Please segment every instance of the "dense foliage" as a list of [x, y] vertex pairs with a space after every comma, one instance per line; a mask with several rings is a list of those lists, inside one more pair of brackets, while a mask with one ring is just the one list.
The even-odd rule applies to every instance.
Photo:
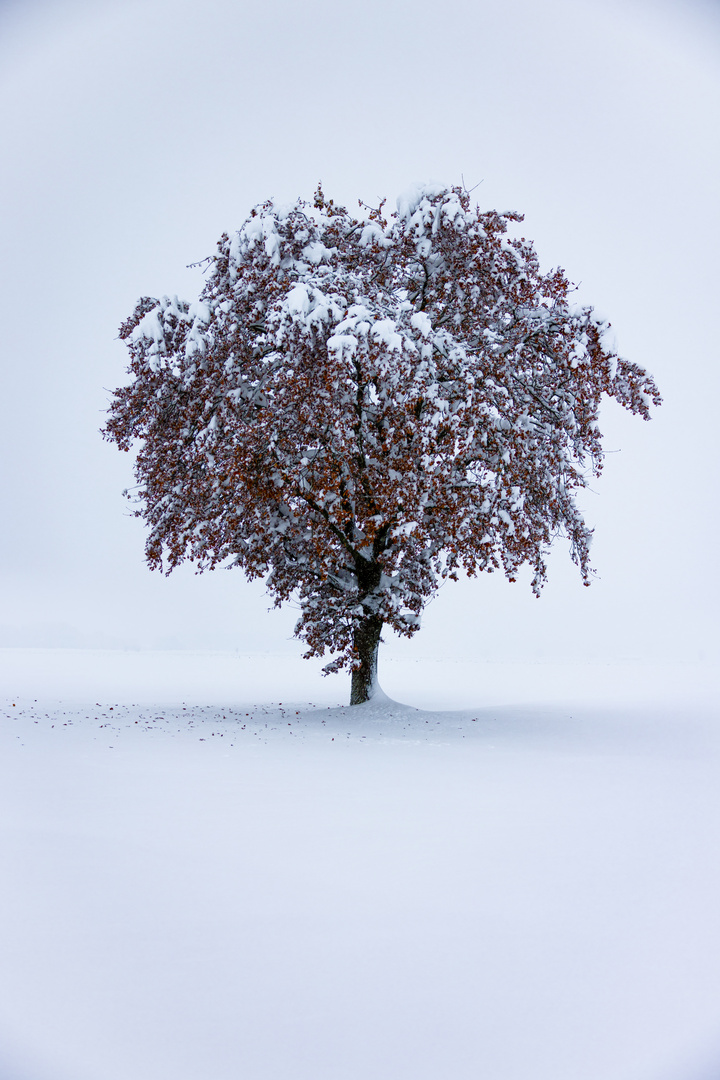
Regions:
[[373, 690], [377, 644], [384, 623], [402, 635], [416, 632], [422, 607], [445, 577], [501, 569], [512, 580], [523, 563], [531, 565], [536, 594], [545, 580], [547, 548], [558, 533], [569, 537], [573, 558], [587, 584], [590, 535], [573, 497], [603, 465], [598, 409], [604, 394], [647, 419], [650, 405], [661, 400], [647, 372], [615, 355], [604, 343], [605, 324], [589, 308], [572, 305], [570, 286], [561, 269], [542, 274], [531, 242], [507, 236], [521, 215], [479, 211], [461, 188], [416, 188], [398, 200], [397, 212], [385, 220], [382, 206], [358, 220], [318, 191], [313, 204], [258, 206], [238, 232], [221, 238], [199, 301], [190, 305], [175, 298], [142, 299], [120, 331], [130, 350], [132, 382], [115, 393], [105, 434], [126, 451], [137, 440], [138, 512], [150, 526], [146, 552], [150, 566], [171, 569], [187, 558], [208, 569], [220, 563], [240, 566], [249, 577], [264, 576], [278, 603], [294, 596], [302, 607], [296, 633], [307, 641], [309, 655], [337, 654], [326, 670], [353, 667], [353, 701], [364, 700]]

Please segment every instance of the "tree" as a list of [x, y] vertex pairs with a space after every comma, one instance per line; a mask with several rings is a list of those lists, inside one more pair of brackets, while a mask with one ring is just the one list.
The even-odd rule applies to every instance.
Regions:
[[589, 530], [574, 498], [604, 463], [597, 415], [603, 394], [648, 420], [650, 405], [662, 399], [646, 371], [616, 355], [605, 343], [606, 323], [570, 300], [572, 289], [560, 268], [542, 275], [532, 243], [507, 235], [522, 215], [478, 210], [462, 188], [417, 186], [401, 198], [389, 221], [383, 215], [384, 203], [357, 219], [317, 190], [313, 204], [259, 205], [237, 233], [221, 237], [198, 303], [143, 297], [119, 331], [130, 351], [132, 383], [115, 391], [104, 435], [126, 451], [137, 440], [138, 515], [150, 526], [145, 555], [150, 566], [169, 571], [188, 558], [202, 570], [223, 564], [241, 567], [249, 579], [264, 575], [277, 605], [295, 596], [302, 612], [295, 633], [308, 644], [307, 656], [337, 654], [324, 670], [352, 669], [351, 704], [366, 701], [376, 688], [377, 653], [383, 625], [409, 637], [419, 629], [421, 610], [443, 579], [501, 569], [513, 581], [523, 563], [531, 565], [536, 596], [546, 579], [546, 556], [553, 538], [564, 533], [585, 584], [589, 584]]

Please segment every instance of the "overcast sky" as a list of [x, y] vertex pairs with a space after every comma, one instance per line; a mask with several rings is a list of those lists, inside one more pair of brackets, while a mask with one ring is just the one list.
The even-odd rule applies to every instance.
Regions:
[[424, 630], [411, 642], [387, 645], [401, 655], [476, 655], [480, 658], [713, 658], [717, 653], [718, 426], [715, 415], [720, 396], [717, 321], [719, 216], [720, 26], [713, 5], [507, 0], [308, 2], [57, 3], [0, 4], [0, 116], [2, 148], [2, 498], [0, 643], [288, 649], [295, 613], [270, 613], [261, 584], [246, 585], [239, 572], [152, 574], [143, 565], [143, 530], [120, 493], [131, 482], [130, 461], [98, 437], [110, 391], [125, 380], [126, 356], [116, 330], [139, 296], [175, 293], [192, 300], [203, 281], [187, 264], [212, 252], [220, 232], [237, 228], [260, 199], [310, 197], [320, 177], [327, 193], [351, 207], [427, 179], [474, 185], [482, 207], [521, 210], [545, 268], [560, 264], [580, 287], [580, 297], [611, 319], [620, 353], [653, 371], [666, 402], [648, 425], [609, 404], [602, 415], [608, 453], [605, 475], [583, 502], [596, 532], [593, 552], [599, 580], [584, 590], [561, 541], [551, 563], [551, 580], [541, 601], [495, 575], [445, 588], [426, 613]]

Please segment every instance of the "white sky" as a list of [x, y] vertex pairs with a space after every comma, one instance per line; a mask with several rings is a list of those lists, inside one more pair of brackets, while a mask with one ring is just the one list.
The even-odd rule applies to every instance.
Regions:
[[716, 657], [718, 592], [713, 563], [718, 526], [715, 402], [719, 402], [717, 312], [720, 21], [712, 5], [510, 0], [433, 3], [378, 0], [361, 3], [181, 2], [0, 4], [0, 137], [3, 146], [2, 199], [2, 498], [0, 643], [287, 648], [295, 613], [269, 613], [261, 585], [247, 586], [238, 571], [195, 577], [190, 569], [165, 580], [142, 565], [143, 531], [120, 494], [131, 480], [129, 459], [98, 438], [110, 390], [124, 381], [125, 355], [116, 330], [141, 294], [195, 296], [202, 279], [185, 265], [212, 252], [220, 232], [238, 227], [255, 201], [309, 197], [320, 177], [328, 194], [350, 206], [396, 194], [417, 179], [481, 183], [475, 194], [483, 206], [522, 210], [544, 266], [562, 264], [587, 301], [612, 320], [620, 352], [654, 372], [666, 402], [650, 425], [606, 409], [607, 473], [586, 500], [600, 580], [583, 590], [561, 542], [542, 601], [496, 577], [444, 588], [415, 640], [387, 646], [397, 655], [474, 655], [496, 659]]

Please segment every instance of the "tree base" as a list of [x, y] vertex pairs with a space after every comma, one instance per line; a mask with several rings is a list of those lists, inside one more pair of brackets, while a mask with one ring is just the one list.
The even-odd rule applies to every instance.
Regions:
[[351, 693], [350, 702], [351, 706], [365, 703], [371, 699], [378, 688], [377, 671], [378, 650], [383, 623], [378, 616], [370, 616], [356, 626], [354, 634], [354, 651], [360, 662], [358, 667], [354, 668], [352, 672]]

